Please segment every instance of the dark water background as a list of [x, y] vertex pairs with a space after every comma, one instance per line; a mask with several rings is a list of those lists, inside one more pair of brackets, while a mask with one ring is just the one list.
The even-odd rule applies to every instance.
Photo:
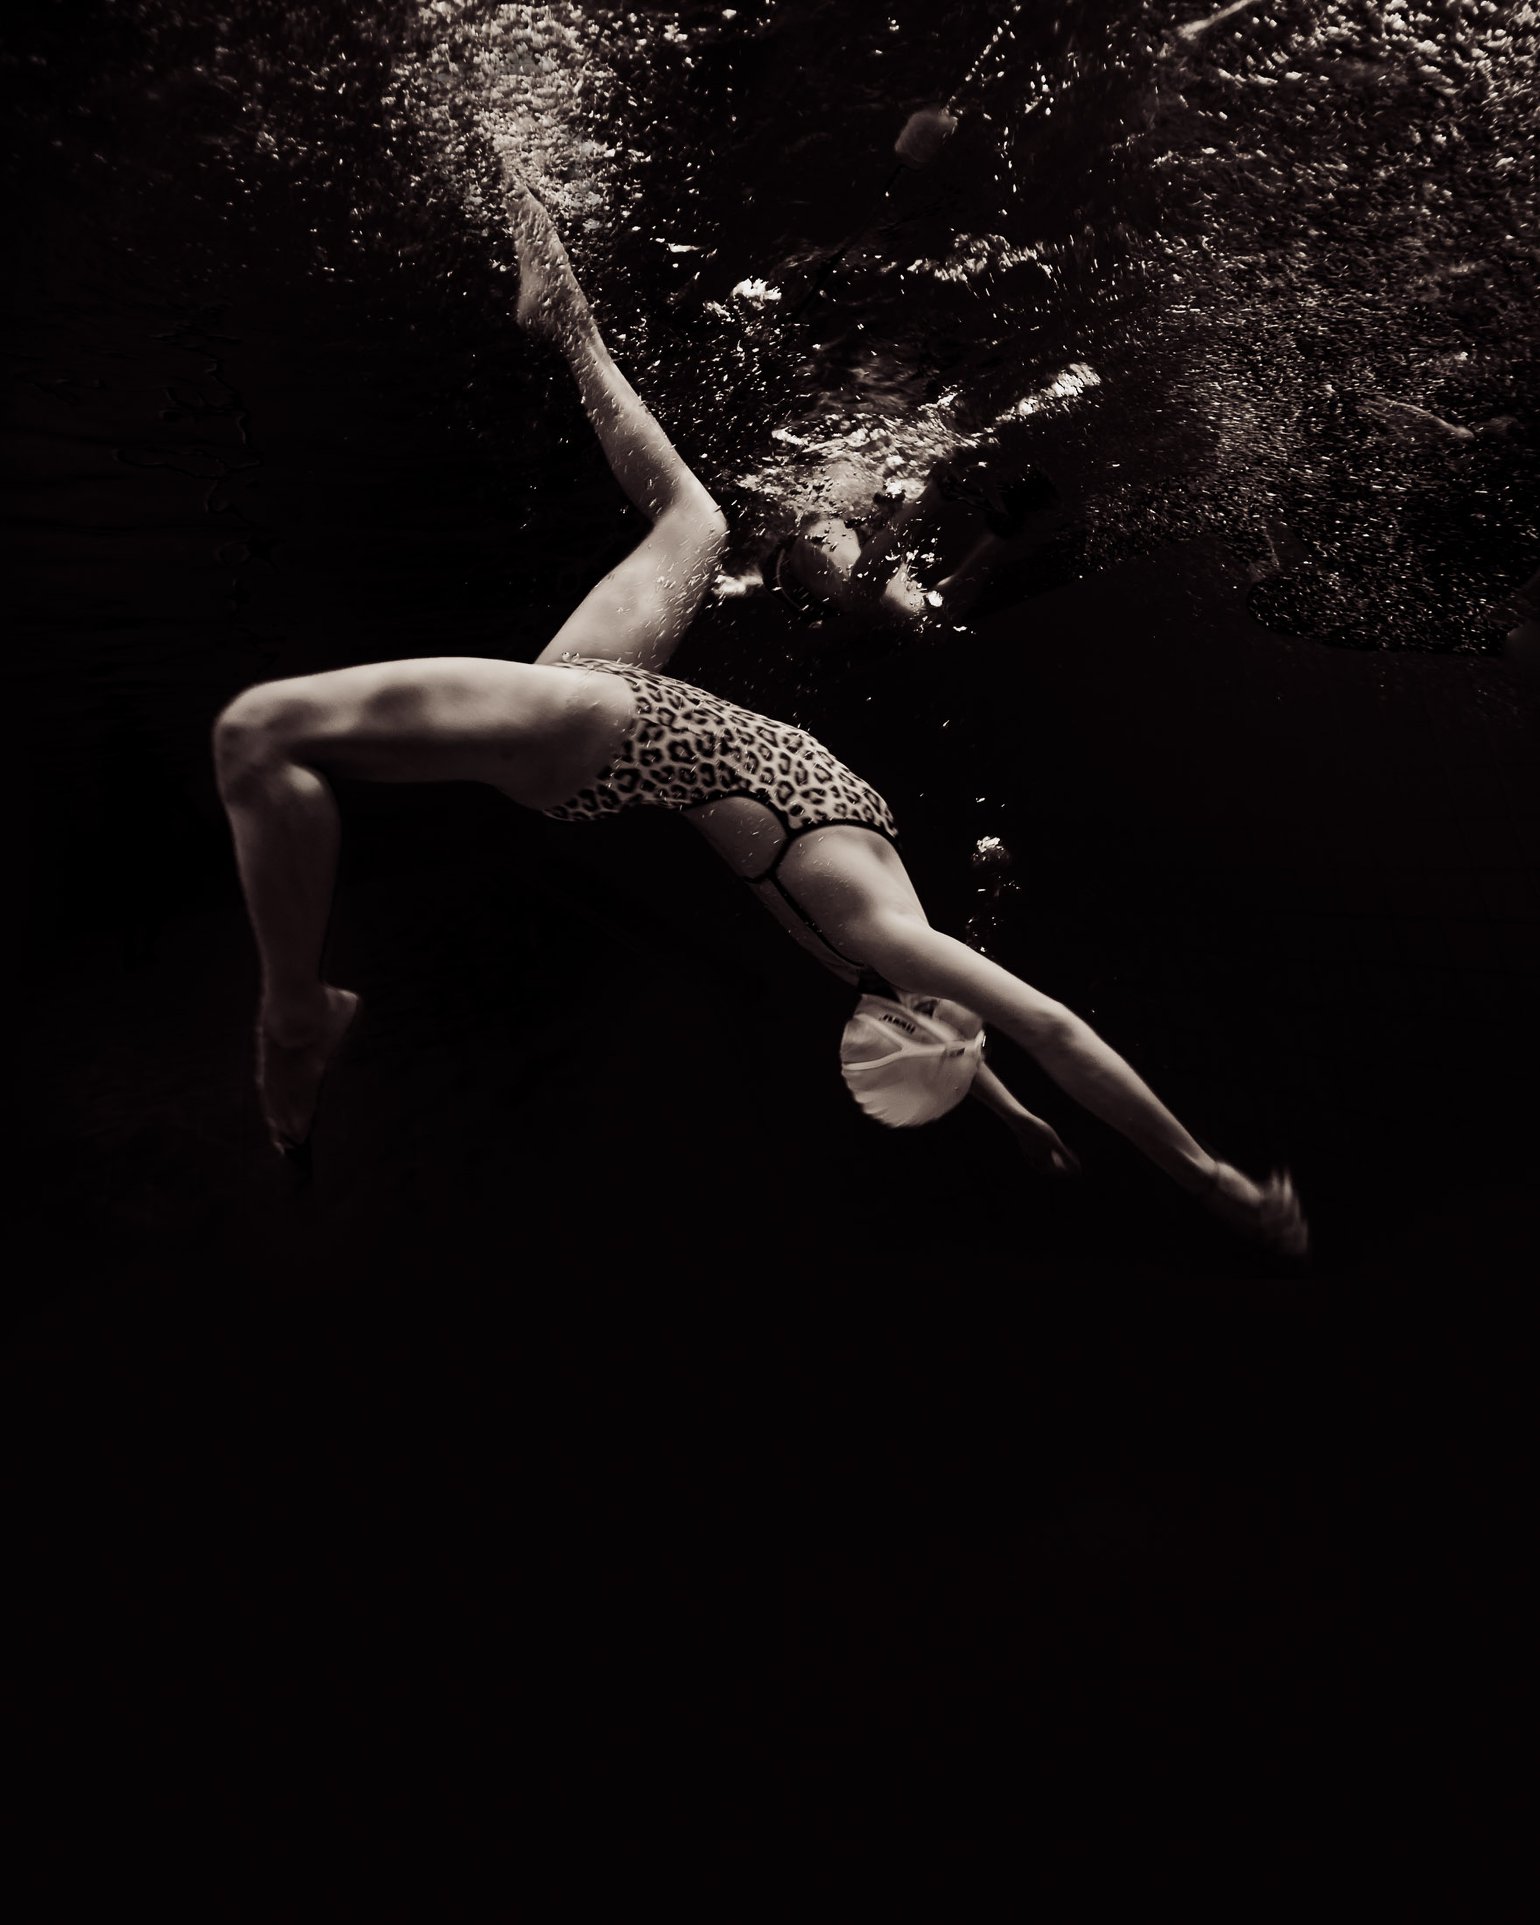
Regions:
[[[1028, 9], [937, 170], [884, 191], [896, 127], [961, 74], [1003, 10], [191, 7], [103, 2], [7, 15], [12, 707], [29, 886], [21, 940], [38, 1110], [19, 1158], [36, 1254], [14, 1267], [17, 1533], [33, 1659], [22, 1704], [53, 1916], [74, 1916], [81, 1808], [174, 1884], [215, 1866], [202, 1916], [343, 1915], [373, 1880], [373, 1918], [457, 1909], [388, 1879], [410, 1840], [533, 1843], [577, 1811], [636, 1811], [668, 1751], [679, 1801], [720, 1837], [849, 1838], [865, 1805], [921, 1812], [905, 1848], [868, 1842], [868, 1871], [961, 1826], [982, 1856], [1009, 1838], [1056, 1916], [1097, 1917], [1111, 1878], [1191, 1903], [1231, 1848], [1242, 1868], [1231, 1915], [1315, 1915], [1318, 1870], [1346, 1857], [1367, 1911], [1396, 1890], [1503, 1917], [1521, 1797], [1502, 1760], [1521, 1642], [1511, 1580], [1525, 1534], [1534, 1129], [1526, 1118], [1537, 937], [1534, 693], [1500, 654], [1490, 603], [1534, 569], [1533, 142], [1519, 140], [1536, 30], [1520, 9], [1260, 6], [1173, 53], [1180, 8]], [[564, 832], [470, 791], [349, 791], [333, 965], [369, 1002], [370, 1029], [328, 1090], [314, 1191], [293, 1195], [264, 1161], [245, 1055], [254, 972], [206, 757], [211, 717], [254, 679], [399, 654], [532, 653], [635, 531], [560, 375], [508, 325], [511, 278], [488, 189], [492, 136], [522, 141], [624, 364], [746, 528], [818, 481], [835, 438], [857, 486], [875, 440], [905, 475], [1074, 353], [1104, 373], [1103, 404], [1057, 450], [1086, 479], [1088, 576], [997, 608], [954, 648], [874, 654], [751, 605], [708, 611], [679, 670], [811, 726], [891, 796], [933, 913], [1089, 1014], [1203, 1135], [1249, 1166], [1294, 1165], [1318, 1232], [1313, 1272], [1281, 1276], [1203, 1223], [1110, 1136], [1033, 1090], [1087, 1160], [1083, 1187], [1042, 1194], [981, 1115], [898, 1138], [866, 1126], [832, 1074], [843, 1000], [675, 824]], [[982, 834], [1015, 853], [992, 895], [968, 859]], [[296, 1885], [306, 1847], [325, 1846], [330, 1882]], [[1469, 440], [1384, 410], [1423, 407]]]

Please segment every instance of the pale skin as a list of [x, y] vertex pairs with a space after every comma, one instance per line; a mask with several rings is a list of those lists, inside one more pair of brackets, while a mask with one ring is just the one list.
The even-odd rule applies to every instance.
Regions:
[[[1010, 554], [1030, 550], [1063, 528], [1062, 510], [1053, 506], [1024, 514], [1010, 534], [981, 530], [954, 568], [927, 591], [916, 578], [911, 563], [934, 542], [948, 497], [935, 472], [918, 494], [902, 503], [870, 538], [865, 540], [849, 522], [836, 515], [808, 516], [787, 546], [780, 568], [848, 619], [881, 627], [915, 630], [936, 624], [954, 624], [969, 614], [993, 574]], [[1077, 362], [1069, 371], [1093, 386], [1100, 384], [1095, 374]]]
[[885, 628], [919, 629], [934, 621], [954, 621], [966, 615], [1006, 554], [1040, 539], [1040, 528], [1050, 524], [1050, 516], [1032, 517], [1022, 535], [1010, 538], [987, 532], [979, 536], [956, 567], [927, 592], [911, 571], [909, 556], [928, 541], [941, 496], [929, 486], [915, 500], [902, 506], [873, 538], [866, 543], [850, 523], [835, 515], [812, 517], [796, 532], [781, 567], [844, 616]]
[[[399, 782], [479, 781], [534, 810], [568, 801], [609, 761], [632, 725], [633, 694], [621, 678], [561, 665], [575, 657], [605, 657], [662, 672], [712, 583], [728, 533], [723, 515], [609, 355], [546, 212], [516, 177], [509, 196], [520, 265], [519, 325], [561, 350], [615, 478], [652, 525], [636, 549], [592, 590], [532, 664], [458, 656], [375, 664], [263, 684], [234, 699], [213, 732], [216, 767], [261, 966], [256, 1080], [272, 1143], [290, 1153], [307, 1143], [324, 1074], [358, 1010], [356, 994], [323, 978], [322, 958], [340, 840], [332, 777]], [[885, 838], [861, 827], [829, 826], [798, 837], [785, 852], [780, 878], [835, 948], [903, 991], [954, 998], [1026, 1052], [1068, 1094], [1139, 1147], [1166, 1174], [1230, 1222], [1287, 1250], [1304, 1249], [1304, 1224], [1286, 1176], [1259, 1185], [1204, 1150], [1123, 1059], [1071, 1010], [930, 924], [901, 857]], [[776, 819], [757, 802], [738, 797], [684, 813], [732, 867], [744, 876], [760, 873]], [[1058, 1135], [983, 1068], [973, 1092], [1010, 1127], [1033, 1165], [1053, 1175], [1079, 1168]]]

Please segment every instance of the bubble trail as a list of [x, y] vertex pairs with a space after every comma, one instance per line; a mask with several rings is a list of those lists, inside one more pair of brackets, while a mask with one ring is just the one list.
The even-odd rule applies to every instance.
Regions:
[[[1531, 318], [1540, 155], [1532, 136], [1540, 9], [1488, 0], [1313, 0], [1311, 7], [1235, 5], [1188, 19], [1194, 0], [1108, 0], [1088, 33], [1082, 12], [970, 1], [946, 18], [906, 0], [876, 38], [813, 0], [784, 0], [775, 10], [411, 0], [351, 14], [344, 32], [306, 0], [120, 0], [126, 55], [68, 85], [94, 132], [81, 172], [100, 182], [118, 144], [155, 164], [116, 172], [150, 215], [163, 187], [160, 122], [192, 128], [198, 194], [231, 211], [229, 247], [263, 235], [269, 210], [298, 203], [315, 276], [452, 323], [487, 367], [514, 265], [498, 159], [509, 156], [551, 208], [629, 375], [667, 410], [670, 429], [721, 489], [734, 527], [776, 536], [811, 511], [872, 523], [920, 489], [930, 468], [1071, 362], [1094, 366], [1104, 386], [1067, 410], [1086, 571], [1172, 544], [1212, 538], [1253, 577], [1252, 613], [1269, 626], [1359, 648], [1498, 650], [1497, 606], [1540, 547], [1540, 345]], [[907, 106], [946, 87], [961, 31], [965, 53], [988, 46], [948, 160], [842, 259], [825, 303], [793, 316], [841, 170], [883, 166]], [[791, 195], [778, 162], [797, 147], [821, 155]]]

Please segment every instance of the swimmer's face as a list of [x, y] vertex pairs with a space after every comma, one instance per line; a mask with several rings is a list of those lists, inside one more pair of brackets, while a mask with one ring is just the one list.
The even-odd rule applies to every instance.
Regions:
[[845, 598], [852, 572], [860, 553], [860, 540], [854, 529], [840, 517], [827, 516], [811, 520], [802, 527], [787, 549], [784, 564], [804, 587], [824, 600], [840, 605]]
[[875, 587], [853, 578], [863, 548], [857, 531], [839, 516], [809, 518], [785, 550], [781, 570], [828, 606], [878, 624], [912, 628], [927, 619], [928, 604], [939, 605], [939, 597], [923, 591], [902, 562], [888, 579]]

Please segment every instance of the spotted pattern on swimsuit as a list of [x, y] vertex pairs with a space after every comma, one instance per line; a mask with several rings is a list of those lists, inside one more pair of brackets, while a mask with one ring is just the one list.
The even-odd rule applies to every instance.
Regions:
[[596, 819], [631, 807], [650, 806], [680, 811], [743, 795], [768, 806], [793, 838], [820, 827], [847, 824], [868, 827], [896, 843], [897, 828], [886, 801], [813, 736], [670, 677], [625, 664], [578, 657], [569, 666], [619, 675], [632, 689], [636, 706], [634, 725], [612, 761], [569, 801], [543, 811], [557, 820]]

